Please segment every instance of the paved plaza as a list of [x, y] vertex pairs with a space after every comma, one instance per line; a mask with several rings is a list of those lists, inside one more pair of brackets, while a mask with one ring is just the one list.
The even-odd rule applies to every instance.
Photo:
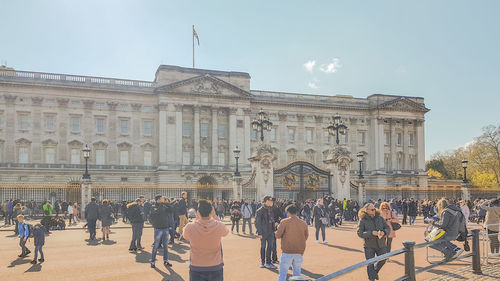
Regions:
[[[144, 229], [143, 240], [144, 251], [136, 254], [127, 251], [131, 236], [131, 229], [121, 222], [112, 227], [111, 241], [88, 242], [88, 233], [78, 227], [62, 231], [53, 231], [46, 239], [44, 250], [46, 262], [35, 265], [29, 263], [33, 257], [33, 253], [23, 259], [17, 257], [20, 251], [17, 237], [10, 231], [0, 231], [0, 246], [2, 250], [0, 257], [0, 273], [3, 280], [167, 280], [172, 281], [189, 280], [188, 268], [189, 260], [189, 244], [181, 243], [169, 248], [169, 258], [174, 267], [166, 268], [159, 262], [156, 269], [151, 269], [149, 263], [153, 238], [153, 229], [149, 227]], [[356, 223], [348, 222], [338, 228], [327, 230], [327, 245], [317, 244], [314, 237], [314, 228], [309, 228], [310, 233], [305, 254], [302, 273], [314, 279], [364, 260], [362, 240], [355, 235]], [[260, 243], [257, 237], [233, 234], [229, 234], [223, 241], [225, 281], [277, 280], [278, 271], [259, 268], [260, 259], [259, 252]], [[451, 280], [448, 276], [457, 276], [453, 272], [459, 270], [466, 271], [470, 266], [470, 259], [455, 262], [451, 265], [440, 267], [417, 276], [417, 280]], [[402, 247], [402, 240], [414, 240], [418, 243], [423, 241], [424, 224], [419, 223], [414, 226], [404, 226], [398, 232], [393, 244], [393, 250]], [[401, 255], [392, 259], [385, 265], [380, 274], [381, 280], [394, 280], [404, 274], [404, 257]], [[367, 280], [365, 267], [336, 280]], [[420, 268], [429, 264], [425, 261], [426, 249], [418, 249], [416, 253], [416, 267]], [[33, 251], [33, 242], [31, 238], [27, 245]], [[472, 280], [468, 277], [460, 280]]]

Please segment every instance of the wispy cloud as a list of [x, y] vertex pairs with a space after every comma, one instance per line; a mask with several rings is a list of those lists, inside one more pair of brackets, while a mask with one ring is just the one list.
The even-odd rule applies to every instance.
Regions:
[[338, 71], [338, 69], [342, 67], [342, 66], [339, 59], [337, 58], [333, 58], [331, 62], [331, 63], [321, 65], [319, 69], [323, 72], [326, 73], [334, 73]]
[[304, 68], [305, 66], [306, 71], [311, 72], [312, 74], [315, 64], [316, 66], [316, 61], [314, 60], [310, 60], [303, 64]]
[[311, 89], [317, 89], [318, 87], [315, 82], [309, 82], [308, 85]]

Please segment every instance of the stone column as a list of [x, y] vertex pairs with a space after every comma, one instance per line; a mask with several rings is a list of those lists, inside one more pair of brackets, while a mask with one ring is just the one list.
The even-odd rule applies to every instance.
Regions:
[[85, 207], [90, 203], [91, 199], [91, 194], [92, 184], [90, 180], [84, 180], [81, 184], [81, 217], [84, 218], [85, 218]]
[[470, 200], [470, 192], [471, 184], [467, 182], [468, 183], [464, 183], [462, 182], [461, 186], [462, 196], [461, 196], [463, 200]]
[[242, 157], [239, 159], [243, 160], [241, 162], [242, 165], [247, 165], [249, 164], [248, 160], [251, 156], [251, 131], [250, 116], [251, 110], [249, 109], [245, 109], [243, 110], [244, 114], [244, 144], [242, 148]]
[[41, 141], [41, 135], [44, 130], [43, 125], [43, 118], [41, 110], [41, 105], [44, 98], [38, 97], [32, 97], [32, 102], [35, 106], [32, 115], [33, 124], [31, 132], [32, 132], [32, 154], [31, 163], [43, 163], [42, 159], [45, 157], [42, 157], [43, 153], [44, 153]]
[[367, 200], [366, 195], [366, 187], [365, 187], [367, 180], [363, 179], [359, 179], [357, 180], [358, 186], [358, 203], [361, 208], [366, 201]]
[[233, 199], [237, 200], [241, 200], [243, 197], [241, 185], [242, 180], [242, 176], [238, 177], [233, 176]]
[[408, 121], [406, 120], [402, 120], [403, 130], [403, 137], [402, 135], [403, 141], [403, 152], [405, 156], [405, 167], [409, 167], [407, 169], [410, 170], [409, 168], [410, 167], [409, 162], [409, 140], [408, 125]]
[[395, 128], [396, 126], [396, 120], [392, 119], [391, 121], [390, 119], [390, 132], [391, 136], [390, 137], [391, 141], [390, 146], [391, 160], [391, 164], [392, 170], [395, 170], [400, 169], [397, 164], [397, 155], [396, 150], [397, 136]]
[[236, 132], [237, 128], [236, 119], [236, 115], [237, 109], [235, 108], [229, 108], [229, 147], [228, 151], [229, 155], [229, 165], [231, 166], [235, 166], [235, 159], [233, 153], [233, 151], [238, 144], [236, 142]]
[[417, 170], [421, 171], [425, 171], [425, 148], [424, 127], [424, 122], [423, 120], [419, 120], [418, 122], [417, 120], [417, 137], [416, 135], [417, 141]]
[[324, 162], [326, 164], [328, 169], [330, 169], [332, 177], [332, 188], [331, 193], [338, 199], [342, 200], [343, 198], [350, 199], [350, 165], [353, 160], [350, 155], [352, 155], [347, 146], [336, 145], [330, 150], [326, 159]]
[[175, 105], [175, 143], [176, 157], [175, 157], [177, 164], [182, 165], [182, 108], [183, 108], [182, 104], [179, 104]]
[[172, 165], [176, 163], [177, 152], [176, 141], [177, 130], [176, 127], [176, 106], [173, 104], [168, 104], [167, 108], [166, 119], [167, 117], [166, 124], [166, 150], [167, 164]]
[[[93, 100], [83, 100], [84, 108], [84, 114], [82, 122], [82, 133], [85, 144], [86, 143], [91, 147], [92, 138], [94, 134], [94, 131], [95, 125], [93, 120], [92, 111], [95, 101]], [[130, 127], [132, 124], [132, 120], [130, 120]], [[132, 156], [131, 154], [130, 157]]]
[[384, 135], [383, 120], [378, 118], [372, 118], [370, 124], [370, 133], [372, 140], [370, 145], [370, 149], [373, 153], [373, 157], [370, 157], [371, 166], [375, 170], [384, 170], [384, 142], [385, 144]]
[[67, 105], [70, 99], [64, 98], [57, 98], [58, 108], [58, 114], [56, 118], [57, 123], [56, 128], [58, 132], [59, 136], [59, 140], [57, 146], [58, 150], [56, 154], [58, 159], [57, 162], [68, 163], [70, 162], [67, 141], [68, 132], [69, 120], [67, 109]]
[[116, 107], [118, 106], [118, 102], [108, 101], [107, 103], [109, 110], [109, 116], [108, 125], [109, 123], [108, 138], [109, 142], [108, 149], [108, 154], [107, 164], [119, 164], [119, 159], [117, 143], [117, 125], [119, 122], [116, 117]]
[[212, 165], [218, 165], [218, 108], [216, 107], [212, 107], [212, 158]]
[[5, 162], [13, 162], [15, 163], [19, 161], [16, 157], [16, 145], [15, 140], [16, 130], [15, 132], [17, 126], [16, 121], [16, 114], [15, 103], [17, 96], [9, 94], [4, 94], [4, 100], [6, 104], [5, 111], [5, 125], [4, 125], [6, 136], [12, 136], [5, 138]]
[[159, 158], [160, 166], [168, 161], [167, 160], [167, 108], [167, 104], [165, 103], [160, 103], [158, 109], [159, 107], [159, 119], [158, 123], [159, 133]]
[[194, 137], [193, 141], [194, 147], [194, 165], [199, 165], [201, 164], [200, 155], [200, 108], [197, 104], [194, 107], [194, 132], [193, 137]]
[[257, 200], [261, 200], [265, 195], [274, 196], [273, 177], [273, 164], [274, 156], [270, 145], [261, 143], [256, 149], [252, 156], [249, 160], [251, 162], [252, 168], [256, 173], [255, 178], [255, 184], [257, 191]]

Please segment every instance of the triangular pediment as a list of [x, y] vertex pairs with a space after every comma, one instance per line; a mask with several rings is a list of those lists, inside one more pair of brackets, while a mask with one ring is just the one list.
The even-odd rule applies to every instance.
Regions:
[[209, 74], [205, 74], [169, 84], [161, 86], [155, 89], [155, 92], [160, 93], [165, 93], [182, 94], [193, 95], [212, 96], [232, 98], [250, 98], [252, 94], [234, 85]]
[[409, 99], [404, 97], [400, 97], [390, 101], [388, 101], [379, 105], [377, 109], [384, 109], [398, 111], [409, 111], [426, 112], [430, 111], [424, 105], [413, 101]]

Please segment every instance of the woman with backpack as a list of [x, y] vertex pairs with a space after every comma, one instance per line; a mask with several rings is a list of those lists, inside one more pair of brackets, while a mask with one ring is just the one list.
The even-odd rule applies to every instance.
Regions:
[[103, 237], [102, 239], [103, 241], [108, 240], [109, 240], [110, 227], [113, 222], [113, 210], [111, 206], [109, 204], [109, 200], [105, 199], [100, 207], [99, 212], [99, 219], [101, 220]]

